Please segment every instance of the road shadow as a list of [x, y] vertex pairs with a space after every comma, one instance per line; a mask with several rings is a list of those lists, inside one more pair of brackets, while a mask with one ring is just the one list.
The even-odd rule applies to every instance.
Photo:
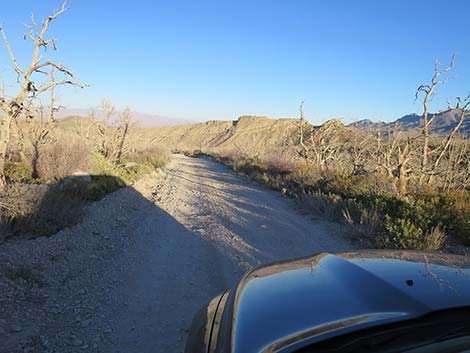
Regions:
[[[92, 192], [83, 190], [84, 180], [75, 180], [65, 187], [62, 183], [43, 190], [35, 211], [14, 220], [11, 236], [0, 244], [0, 287], [2, 298], [0, 309], [0, 328], [6, 333], [0, 341], [0, 352], [17, 352], [27, 349], [39, 352], [50, 350], [69, 352], [81, 352], [88, 349], [105, 352], [173, 352], [182, 351], [193, 315], [209, 300], [234, 282], [242, 275], [236, 271], [238, 266], [198, 233], [189, 229], [134, 188], [130, 187], [105, 195], [109, 184], [119, 187], [123, 181], [111, 176], [93, 176], [95, 183]], [[90, 203], [90, 197], [103, 199]]]
[[11, 183], [3, 192], [4, 205], [0, 209], [0, 240], [10, 240], [14, 238], [24, 238], [28, 239], [56, 234], [62, 229], [73, 226], [82, 220], [87, 206], [93, 201], [97, 201], [112, 192], [126, 186], [124, 181], [116, 176], [108, 175], [76, 175], [67, 177], [56, 183], [34, 184]]

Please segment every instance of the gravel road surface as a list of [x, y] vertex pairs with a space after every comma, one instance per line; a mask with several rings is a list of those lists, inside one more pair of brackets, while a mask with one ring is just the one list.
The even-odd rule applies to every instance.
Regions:
[[197, 159], [176, 155], [170, 165], [138, 182], [134, 187], [120, 190], [91, 205], [83, 222], [48, 238], [10, 241], [0, 245], [0, 352], [154, 352], [175, 353], [182, 352], [193, 314], [208, 300], [226, 288], [235, 284], [247, 270], [266, 263], [298, 257], [324, 251], [333, 252], [349, 250], [354, 247], [342, 233], [342, 227], [334, 223], [315, 221], [299, 212], [292, 200], [258, 185], [209, 159]]

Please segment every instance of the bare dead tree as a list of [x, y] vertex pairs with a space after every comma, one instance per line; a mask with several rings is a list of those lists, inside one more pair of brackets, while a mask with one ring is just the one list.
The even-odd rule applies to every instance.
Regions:
[[101, 118], [95, 118], [95, 122], [99, 138], [98, 152], [103, 156], [111, 160], [115, 164], [121, 163], [121, 161], [125, 146], [125, 142], [132, 124], [132, 113], [128, 108], [124, 112], [118, 113], [113, 104], [103, 99], [102, 104], [102, 114]]
[[[28, 139], [33, 149], [33, 154], [31, 159], [32, 173], [32, 178], [38, 178], [39, 176], [38, 166], [41, 150], [44, 146], [49, 145], [57, 141], [54, 135], [55, 129], [55, 113], [59, 111], [62, 107], [60, 106], [56, 106], [55, 85], [49, 91], [49, 102], [48, 107], [40, 106], [35, 109], [34, 119], [28, 119], [28, 129], [29, 137]], [[55, 82], [55, 68], [52, 68], [49, 74], [50, 82]], [[28, 108], [28, 112], [32, 112], [32, 108]]]
[[101, 117], [95, 117], [93, 110], [90, 114], [95, 122], [97, 129], [99, 139], [98, 146], [98, 153], [99, 153], [106, 158], [110, 157], [112, 153], [112, 134], [110, 130], [112, 122], [116, 113], [115, 107], [107, 100], [103, 99], [101, 105]]
[[331, 163], [339, 158], [340, 153], [345, 144], [344, 141], [338, 133], [342, 126], [341, 122], [337, 120], [329, 120], [319, 127], [316, 128], [312, 126], [310, 133], [309, 155], [311, 159], [320, 171], [324, 171], [328, 169], [330, 164]]
[[55, 141], [53, 132], [53, 128], [54, 122], [46, 111], [45, 111], [44, 107], [39, 107], [36, 113], [37, 117], [28, 121], [28, 139], [32, 147], [33, 151], [31, 158], [32, 174], [32, 178], [39, 178], [38, 165], [40, 157], [42, 147], [51, 144]]
[[434, 74], [429, 85], [422, 85], [417, 88], [415, 95], [416, 100], [421, 93], [424, 93], [423, 103], [423, 121], [422, 136], [423, 142], [421, 162], [421, 174], [419, 178], [419, 184], [423, 185], [428, 169], [428, 161], [430, 152], [429, 147], [429, 141], [430, 127], [440, 112], [430, 115], [429, 110], [429, 101], [434, 95], [437, 86], [447, 83], [451, 77], [446, 77], [442, 79], [440, 78], [453, 70], [455, 59], [455, 55], [453, 55], [449, 65], [442, 70], [440, 66], [440, 62], [436, 59]]
[[446, 160], [446, 164], [443, 183], [442, 184], [444, 190], [463, 188], [468, 184], [467, 178], [470, 173], [470, 155], [469, 151], [470, 143], [466, 140], [465, 136], [461, 136], [460, 142], [452, 141], [449, 147]]
[[408, 187], [408, 183], [410, 178], [410, 174], [412, 170], [408, 165], [410, 161], [410, 156], [411, 148], [410, 139], [408, 139], [402, 144], [404, 145], [399, 144], [397, 148], [397, 166], [395, 170], [395, 175], [398, 179], [398, 190], [401, 195], [405, 195], [407, 191]]
[[[299, 120], [299, 136], [298, 143], [300, 147], [298, 154], [306, 161], [314, 165], [322, 171], [328, 168], [328, 163], [337, 158], [341, 146], [338, 142], [337, 129], [338, 121], [332, 120], [327, 122], [321, 126], [316, 128], [309, 124], [305, 121], [303, 109], [304, 101], [302, 101], [299, 108], [300, 115]], [[309, 128], [307, 131], [306, 127]]]
[[124, 111], [125, 112], [120, 113], [118, 118], [114, 141], [113, 146], [113, 153], [114, 151], [113, 162], [116, 164], [120, 164], [124, 150], [125, 142], [127, 136], [132, 122], [132, 114], [129, 108]]
[[405, 138], [402, 134], [401, 126], [395, 126], [393, 129], [389, 126], [386, 133], [382, 133], [381, 129], [377, 130], [375, 138], [375, 146], [372, 156], [376, 167], [375, 171], [386, 175], [387, 177], [395, 179], [399, 194], [405, 195], [408, 189], [409, 180], [411, 179], [413, 170], [411, 167], [413, 148], [413, 140], [410, 138]]
[[[31, 25], [27, 25], [28, 33], [25, 37], [32, 41], [33, 47], [30, 65], [26, 68], [22, 68], [16, 59], [14, 52], [3, 27], [0, 27], [0, 32], [11, 60], [13, 70], [17, 76], [17, 93], [10, 96], [3, 90], [0, 100], [0, 107], [6, 116], [0, 121], [0, 187], [4, 186], [6, 182], [4, 172], [5, 159], [10, 140], [12, 123], [18, 116], [26, 111], [30, 101], [35, 99], [42, 94], [49, 91], [55, 87], [63, 85], [69, 85], [82, 88], [85, 86], [76, 81], [73, 72], [63, 65], [47, 59], [42, 54], [48, 50], [56, 50], [57, 38], [45, 38], [50, 27], [51, 23], [67, 10], [68, 2], [69, 1], [65, 0], [59, 10], [56, 10], [41, 23], [37, 23], [33, 15], [31, 19]], [[47, 79], [51, 69], [54, 69], [63, 75], [64, 79], [51, 81]]]
[[456, 106], [452, 110], [458, 111], [459, 118], [455, 126], [441, 144], [435, 150], [440, 152], [435, 159], [430, 169], [429, 174], [428, 182], [430, 185], [433, 181], [433, 179], [437, 172], [441, 162], [443, 158], [447, 152], [455, 137], [458, 132], [462, 126], [466, 117], [470, 113], [468, 113], [467, 109], [470, 105], [470, 94], [464, 99], [459, 98], [461, 97], [457, 97], [457, 102]]
[[304, 103], [304, 101], [302, 101], [299, 108], [300, 115], [299, 122], [299, 143], [301, 147], [301, 151], [299, 152], [305, 159], [307, 156], [308, 152], [308, 148], [305, 144], [304, 142], [305, 136], [304, 126], [305, 122], [303, 109]]
[[369, 147], [369, 140], [366, 136], [355, 134], [347, 141], [345, 148], [348, 153], [348, 157], [352, 163], [352, 174], [357, 175], [363, 174], [367, 173], [366, 167], [367, 151]]
[[378, 168], [383, 170], [388, 177], [393, 177], [393, 172], [395, 168], [393, 160], [401, 137], [401, 133], [400, 129], [395, 129], [393, 132], [390, 126], [386, 132], [385, 142], [380, 129], [377, 133], [376, 141], [377, 145], [376, 150], [376, 163]]

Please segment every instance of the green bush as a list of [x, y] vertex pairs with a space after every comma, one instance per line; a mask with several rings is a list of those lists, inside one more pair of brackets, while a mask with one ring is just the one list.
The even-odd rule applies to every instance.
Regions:
[[470, 246], [470, 215], [469, 211], [466, 212], [462, 211], [457, 214], [452, 223], [450, 228], [453, 233], [457, 235], [457, 236], [465, 245]]
[[423, 238], [423, 230], [420, 228], [414, 225], [412, 221], [408, 219], [399, 218], [397, 219], [393, 219], [388, 215], [385, 225], [385, 229], [387, 230], [388, 234], [386, 241], [386, 246], [397, 249], [419, 249], [421, 245]]
[[126, 184], [130, 184], [136, 181], [141, 178], [146, 174], [154, 170], [155, 169], [154, 165], [147, 163], [139, 164], [135, 166], [127, 168], [121, 167], [117, 167], [115, 175], [121, 178]]
[[118, 166], [98, 153], [92, 154], [91, 163], [91, 174], [98, 176], [110, 176], [119, 178], [127, 185], [128, 185], [143, 177], [146, 174], [150, 172], [155, 169], [154, 165], [150, 163], [144, 163], [129, 167], [125, 167], [121, 165]]
[[85, 198], [90, 201], [94, 201], [98, 200], [102, 198], [108, 194], [126, 186], [123, 180], [117, 177], [106, 175], [91, 175], [91, 181], [87, 186]]
[[14, 162], [6, 162], [5, 165], [4, 172], [6, 177], [12, 180], [19, 180], [24, 181], [30, 183], [33, 181], [32, 174], [33, 170], [30, 163]]
[[399, 249], [408, 249], [434, 251], [440, 249], [445, 241], [446, 235], [439, 227], [433, 228], [428, 232], [425, 233], [422, 228], [415, 225], [412, 220], [399, 218], [397, 219], [393, 219], [388, 216], [386, 220], [385, 227], [388, 233], [388, 234], [385, 240], [385, 245], [390, 248]]
[[90, 163], [90, 170], [91, 174], [96, 175], [116, 175], [117, 173], [117, 168], [111, 161], [107, 159], [102, 155], [98, 153], [93, 153]]

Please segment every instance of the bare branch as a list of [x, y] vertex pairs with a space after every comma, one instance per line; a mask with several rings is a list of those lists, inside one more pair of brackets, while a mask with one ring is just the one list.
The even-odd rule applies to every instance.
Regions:
[[14, 69], [17, 74], [21, 74], [24, 72], [20, 67], [17, 62], [16, 58], [12, 50], [11, 46], [4, 30], [3, 27], [0, 27], [0, 31], [1, 33], [8, 52], [14, 67]]
[[435, 72], [435, 78], [437, 79], [438, 77], [443, 75], [447, 73], [453, 69], [455, 62], [455, 60], [456, 54], [454, 53], [451, 58], [450, 64], [444, 69], [443, 70], [439, 70], [440, 63], [438, 62], [440, 61], [436, 61]]
[[74, 75], [71, 70], [68, 69], [61, 64], [57, 64], [51, 61], [46, 61], [46, 62], [39, 64], [35, 65], [35, 67], [33, 67], [33, 71], [35, 72], [44, 73], [41, 69], [47, 67], [52, 67], [65, 74], [73, 78], [75, 76]]
[[84, 88], [88, 86], [80, 83], [68, 80], [62, 80], [64, 81], [50, 82], [49, 82], [40, 86], [39, 88], [35, 89], [35, 91], [37, 95], [49, 90], [58, 86], [65, 85], [69, 85], [81, 88]]

